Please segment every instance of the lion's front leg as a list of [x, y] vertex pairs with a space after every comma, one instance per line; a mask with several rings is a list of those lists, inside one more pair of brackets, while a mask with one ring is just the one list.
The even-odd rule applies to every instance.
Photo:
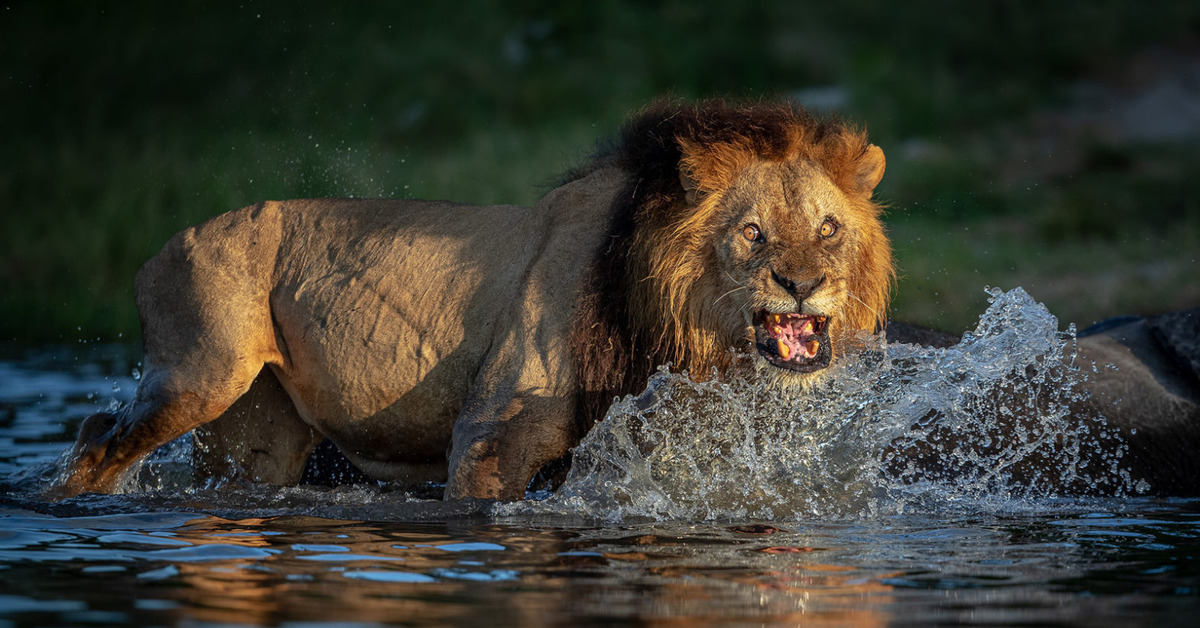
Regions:
[[449, 456], [449, 474], [445, 494], [446, 499], [457, 499], [470, 497], [509, 500], [521, 500], [532, 477], [546, 464], [563, 456], [578, 439], [574, 422], [574, 398], [529, 395], [502, 399], [493, 398], [469, 404], [464, 409], [455, 424]]

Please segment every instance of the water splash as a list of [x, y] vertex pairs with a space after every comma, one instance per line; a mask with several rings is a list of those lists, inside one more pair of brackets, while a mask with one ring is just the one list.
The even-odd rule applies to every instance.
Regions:
[[563, 487], [537, 507], [551, 512], [585, 514], [608, 520], [635, 518], [706, 520], [875, 516], [914, 510], [941, 512], [955, 504], [1003, 503], [1068, 494], [1128, 494], [1137, 490], [1120, 464], [1127, 447], [1087, 405], [1086, 375], [1096, 367], [1076, 358], [1074, 328], [1060, 334], [1055, 317], [1020, 288], [1007, 292], [991, 290], [990, 306], [957, 346], [944, 349], [886, 343], [881, 337], [861, 336], [862, 350], [839, 361], [827, 382], [803, 394], [787, 395], [744, 376], [698, 383], [683, 374], [660, 371], [650, 381], [647, 394], [620, 400], [574, 451], [573, 467]]

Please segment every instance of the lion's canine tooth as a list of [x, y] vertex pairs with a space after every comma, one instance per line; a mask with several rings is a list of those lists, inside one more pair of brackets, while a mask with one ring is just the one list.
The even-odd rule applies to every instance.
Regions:
[[791, 351], [790, 347], [782, 340], [777, 340], [777, 346], [779, 355], [785, 360], [789, 359]]
[[819, 341], [815, 340], [811, 340], [806, 343], [805, 347], [806, 353], [810, 354], [815, 356], [819, 347]]

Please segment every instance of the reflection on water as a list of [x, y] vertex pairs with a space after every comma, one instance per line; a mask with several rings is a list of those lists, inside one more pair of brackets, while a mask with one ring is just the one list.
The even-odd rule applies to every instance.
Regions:
[[[998, 295], [990, 315], [1006, 324], [976, 331], [979, 343], [948, 354], [891, 347], [845, 367], [858, 370], [804, 406], [783, 406], [766, 392], [698, 384], [669, 374], [650, 405], [621, 405], [581, 448], [577, 467], [561, 494], [518, 504], [433, 501], [388, 485], [276, 488], [243, 484], [202, 488], [187, 485], [178, 448], [159, 455], [134, 482], [143, 492], [111, 496], [88, 495], [57, 504], [43, 503], [32, 490], [68, 446], [82, 416], [132, 396], [137, 359], [121, 346], [12, 353], [0, 361], [0, 625], [300, 624], [541, 625], [620, 623], [881, 625], [938, 623], [1191, 626], [1200, 607], [1200, 500], [1136, 498], [1137, 488], [1122, 483], [1119, 448], [1087, 461], [1088, 443], [1106, 445], [1102, 420], [1073, 435], [1077, 447], [1038, 452], [1090, 482], [1108, 482], [1134, 497], [1070, 500], [1010, 483], [1023, 453], [1003, 448], [962, 450], [963, 483], [911, 476], [893, 484], [880, 473], [886, 438], [914, 434], [913, 423], [937, 407], [951, 425], [978, 418], [995, 398], [987, 393], [1036, 379], [1046, 394], [1031, 401], [1039, 428], [1050, 434], [1071, 432], [1061, 402], [1073, 393], [1070, 368], [1027, 369], [1067, 345], [1051, 320], [1019, 294]], [[688, 409], [699, 403], [723, 408], [708, 425], [688, 421]], [[972, 363], [973, 378], [945, 377], [965, 361]], [[880, 376], [898, 389], [879, 389]], [[1023, 351], [1004, 351], [1017, 340]]]
[[64, 444], [72, 442], [80, 421], [89, 414], [130, 400], [135, 390], [133, 354], [128, 347], [117, 345], [81, 345], [73, 348], [65, 347], [23, 352], [12, 349], [0, 354], [0, 481], [45, 466], [58, 458], [65, 450]]
[[1138, 503], [1121, 513], [1079, 510], [1084, 504], [1067, 505], [1073, 515], [941, 520], [909, 516], [854, 523], [772, 525], [646, 524], [606, 527], [550, 525], [533, 521], [410, 523], [346, 521], [300, 516], [233, 520], [181, 512], [54, 518], [8, 508], [0, 519], [0, 622], [33, 625], [74, 624], [174, 624], [182, 621], [263, 625], [348, 620], [365, 623], [508, 625], [555, 625], [578, 622], [686, 619], [689, 625], [745, 622], [871, 625], [938, 622], [1108, 624], [1182, 625], [1198, 602], [1200, 514], [1193, 503]]

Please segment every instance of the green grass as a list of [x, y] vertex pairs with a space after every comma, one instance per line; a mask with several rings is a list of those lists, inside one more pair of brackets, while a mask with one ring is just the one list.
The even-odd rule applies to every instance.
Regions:
[[[812, 86], [839, 85], [850, 95], [841, 113], [866, 126], [890, 157], [881, 195], [887, 200], [902, 278], [893, 316], [959, 331], [982, 311], [984, 285], [1025, 286], [1063, 318], [1081, 323], [1121, 311], [1149, 312], [1200, 304], [1193, 256], [1200, 238], [1200, 209], [1188, 193], [1200, 170], [1197, 142], [1164, 146], [1096, 145], [1065, 175], [1011, 174], [1010, 136], [1034, 111], [1062, 105], [1070, 82], [1111, 77], [1131, 58], [1150, 47], [1187, 47], [1200, 27], [1200, 6], [1193, 2], [1124, 3], [1115, 1], [971, 3], [726, 3], [693, 1], [560, 3], [464, 1], [450, 12], [432, 3], [313, 3], [248, 0], [242, 4], [46, 2], [0, 8], [0, 341], [33, 342], [137, 338], [132, 292], [134, 271], [176, 231], [221, 212], [264, 199], [348, 195], [452, 199], [480, 203], [532, 203], [558, 175], [585, 157], [596, 141], [615, 132], [624, 114], [661, 95], [772, 97]], [[914, 139], [935, 147], [927, 156], [910, 155]]]
[[893, 304], [893, 318], [957, 332], [970, 328], [986, 306], [985, 285], [1008, 290], [1020, 286], [1058, 317], [1063, 328], [1073, 322], [1080, 329], [1106, 317], [1122, 313], [1150, 314], [1200, 306], [1200, 254], [1200, 229], [1193, 225], [1166, 233], [1143, 232], [1120, 241], [1086, 238], [1050, 242], [1027, 234], [1028, 227], [1020, 221], [996, 219], [950, 224], [926, 221], [906, 221], [893, 225], [891, 232], [901, 270], [900, 289]]

